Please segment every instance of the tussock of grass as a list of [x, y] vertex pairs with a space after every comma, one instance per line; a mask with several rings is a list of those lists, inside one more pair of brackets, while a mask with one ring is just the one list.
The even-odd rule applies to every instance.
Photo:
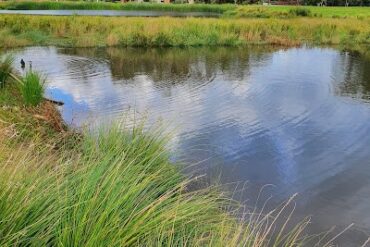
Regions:
[[44, 82], [39, 73], [35, 72], [29, 71], [25, 76], [22, 81], [23, 83], [20, 85], [22, 94], [24, 101], [27, 106], [36, 106], [40, 104], [43, 99], [44, 87]]
[[94, 135], [86, 134], [72, 145], [59, 146], [57, 152], [46, 146], [36, 144], [29, 148], [21, 146], [13, 151], [11, 157], [0, 165], [0, 246], [34, 245], [43, 246], [49, 245], [74, 246], [227, 246], [265, 246], [274, 240], [278, 246], [295, 246], [305, 240], [303, 232], [307, 222], [298, 225], [291, 231], [286, 231], [283, 225], [276, 230], [278, 220], [286, 210], [286, 204], [267, 215], [250, 212], [238, 221], [236, 217], [242, 208], [213, 188], [190, 190], [189, 185], [193, 182], [182, 176], [174, 165], [170, 163], [162, 140], [156, 137], [159, 133], [146, 134], [139, 128], [129, 132], [123, 132], [116, 126]]
[[[249, 44], [270, 44], [285, 45], [310, 44], [342, 44], [349, 45], [370, 43], [370, 26], [369, 19], [360, 20], [356, 19], [317, 19], [307, 18], [285, 19], [200, 19], [192, 18], [182, 19], [165, 17], [161, 18], [124, 18], [116, 17], [112, 18], [98, 17], [76, 17], [20, 16], [5, 15], [0, 17], [0, 26], [4, 34], [0, 41], [0, 46], [18, 46], [23, 44], [44, 45], [54, 45], [74, 47], [113, 46], [137, 46], [144, 47], [167, 46], [207, 46], [214, 45], [233, 46]], [[39, 34], [49, 38], [41, 39], [36, 39], [34, 35], [27, 35], [31, 32]], [[9, 38], [14, 42], [8, 42]]]

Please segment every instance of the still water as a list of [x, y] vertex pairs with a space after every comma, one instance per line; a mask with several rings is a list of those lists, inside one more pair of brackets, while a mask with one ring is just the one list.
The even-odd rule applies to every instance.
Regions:
[[327, 230], [332, 226], [337, 226], [338, 232], [352, 222], [356, 225], [339, 239], [342, 246], [354, 246], [368, 238], [370, 231], [370, 59], [358, 55], [329, 48], [303, 48], [282, 49], [270, 47], [236, 48], [150, 49], [59, 49], [51, 47], [34, 47], [16, 51], [16, 58], [32, 62], [33, 69], [47, 75], [48, 96], [66, 103], [61, 110], [64, 118], [70, 124], [77, 127], [87, 124], [106, 123], [114, 119], [126, 118], [127, 122], [144, 118], [150, 124], [161, 121], [172, 134], [171, 147], [174, 159], [190, 164], [199, 163], [195, 169], [218, 179], [223, 183], [249, 183], [240, 200], [248, 199], [252, 203], [264, 185], [271, 184], [264, 191], [262, 197], [274, 196], [270, 204], [281, 202], [298, 192], [296, 218], [312, 215], [311, 226], [314, 232]]
[[150, 11], [140, 10], [142, 11], [131, 10], [127, 11], [123, 10], [0, 10], [0, 14], [8, 14], [31, 15], [41, 15], [64, 16], [72, 16], [76, 15], [83, 16], [114, 16], [137, 17], [158, 17], [162, 16], [181, 17], [218, 17], [222, 14], [217, 13], [205, 12], [180, 12], [172, 11], [174, 12], [168, 11]]

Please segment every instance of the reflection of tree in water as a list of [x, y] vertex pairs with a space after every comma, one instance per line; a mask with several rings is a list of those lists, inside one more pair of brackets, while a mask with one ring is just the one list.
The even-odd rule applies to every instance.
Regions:
[[197, 86], [211, 81], [217, 74], [221, 74], [231, 80], [244, 80], [249, 73], [249, 68], [251, 63], [260, 62], [271, 56], [271, 52], [277, 49], [270, 47], [237, 48], [224, 47], [218, 48], [153, 48], [149, 49], [135, 48], [119, 48], [97, 49], [70, 49], [60, 50], [63, 54], [76, 55], [85, 57], [104, 58], [109, 59], [112, 77], [125, 83], [133, 83], [135, 76], [145, 74], [159, 87], [171, 87], [172, 85], [183, 84]]
[[350, 95], [351, 97], [362, 98], [360, 99], [370, 100], [370, 59], [360, 55], [347, 52], [343, 52], [340, 56], [340, 66], [334, 65], [339, 68], [334, 74], [335, 80], [339, 80], [338, 90], [340, 95]]

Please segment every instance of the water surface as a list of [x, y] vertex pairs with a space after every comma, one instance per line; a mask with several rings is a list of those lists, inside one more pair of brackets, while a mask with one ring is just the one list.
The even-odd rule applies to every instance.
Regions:
[[341, 246], [356, 246], [370, 235], [370, 59], [361, 56], [328, 48], [302, 48], [282, 49], [270, 47], [237, 48], [147, 49], [64, 49], [35, 47], [17, 51], [16, 56], [18, 60], [32, 61], [32, 67], [48, 76], [48, 96], [65, 102], [62, 112], [64, 119], [70, 124], [77, 127], [87, 123], [104, 123], [126, 116], [127, 122], [134, 121], [126, 112], [135, 112], [135, 120], [146, 118], [149, 125], [159, 120], [172, 132], [173, 159], [183, 161], [189, 164], [200, 163], [197, 167], [197, 172], [205, 172], [209, 177], [218, 176], [223, 183], [237, 182], [241, 184], [248, 182], [249, 189], [243, 193], [241, 200], [248, 198], [252, 202], [264, 184], [273, 184], [265, 193], [275, 196], [271, 204], [282, 202], [298, 191], [296, 216], [301, 217], [313, 214], [311, 228], [315, 231], [327, 230], [334, 225], [341, 229], [353, 222], [355, 227], [339, 239]]
[[140, 10], [142, 11], [131, 10], [127, 11], [123, 10], [0, 10], [0, 14], [8, 14], [31, 15], [41, 15], [64, 16], [72, 16], [76, 15], [83, 16], [113, 16], [136, 17], [158, 17], [162, 16], [179, 17], [219, 17], [220, 15], [219, 13], [201, 12], [188, 12], [166, 11], [150, 11]]

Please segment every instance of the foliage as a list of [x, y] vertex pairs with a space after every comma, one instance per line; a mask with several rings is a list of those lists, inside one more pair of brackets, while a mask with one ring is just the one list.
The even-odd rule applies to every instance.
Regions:
[[289, 13], [294, 15], [297, 16], [301, 16], [305, 17], [313, 15], [312, 14], [310, 10], [311, 9], [303, 8], [293, 8], [289, 10]]
[[30, 71], [25, 76], [22, 81], [21, 88], [22, 95], [24, 100], [24, 103], [29, 106], [36, 106], [40, 104], [43, 98], [44, 88], [44, 82], [39, 73]]
[[5, 84], [9, 77], [12, 71], [12, 65], [14, 61], [14, 59], [12, 55], [8, 55], [4, 57], [3, 57], [0, 62], [0, 88], [5, 86]]
[[[287, 45], [310, 44], [338, 44], [349, 45], [370, 43], [370, 18], [359, 19], [353, 18], [344, 20], [339, 18], [287, 18], [283, 19], [271, 18], [247, 19], [236, 19], [232, 18], [224, 19], [173, 18], [169, 17], [153, 18], [91, 17], [75, 16], [71, 17], [27, 16], [1, 15], [0, 20], [0, 28], [4, 34], [0, 36], [0, 47], [11, 47], [29, 45], [52, 45], [72, 47], [119, 46], [137, 46], [144, 47], [167, 46], [233, 46], [249, 44], [268, 44]], [[35, 38], [35, 33], [42, 34], [44, 38]]]

